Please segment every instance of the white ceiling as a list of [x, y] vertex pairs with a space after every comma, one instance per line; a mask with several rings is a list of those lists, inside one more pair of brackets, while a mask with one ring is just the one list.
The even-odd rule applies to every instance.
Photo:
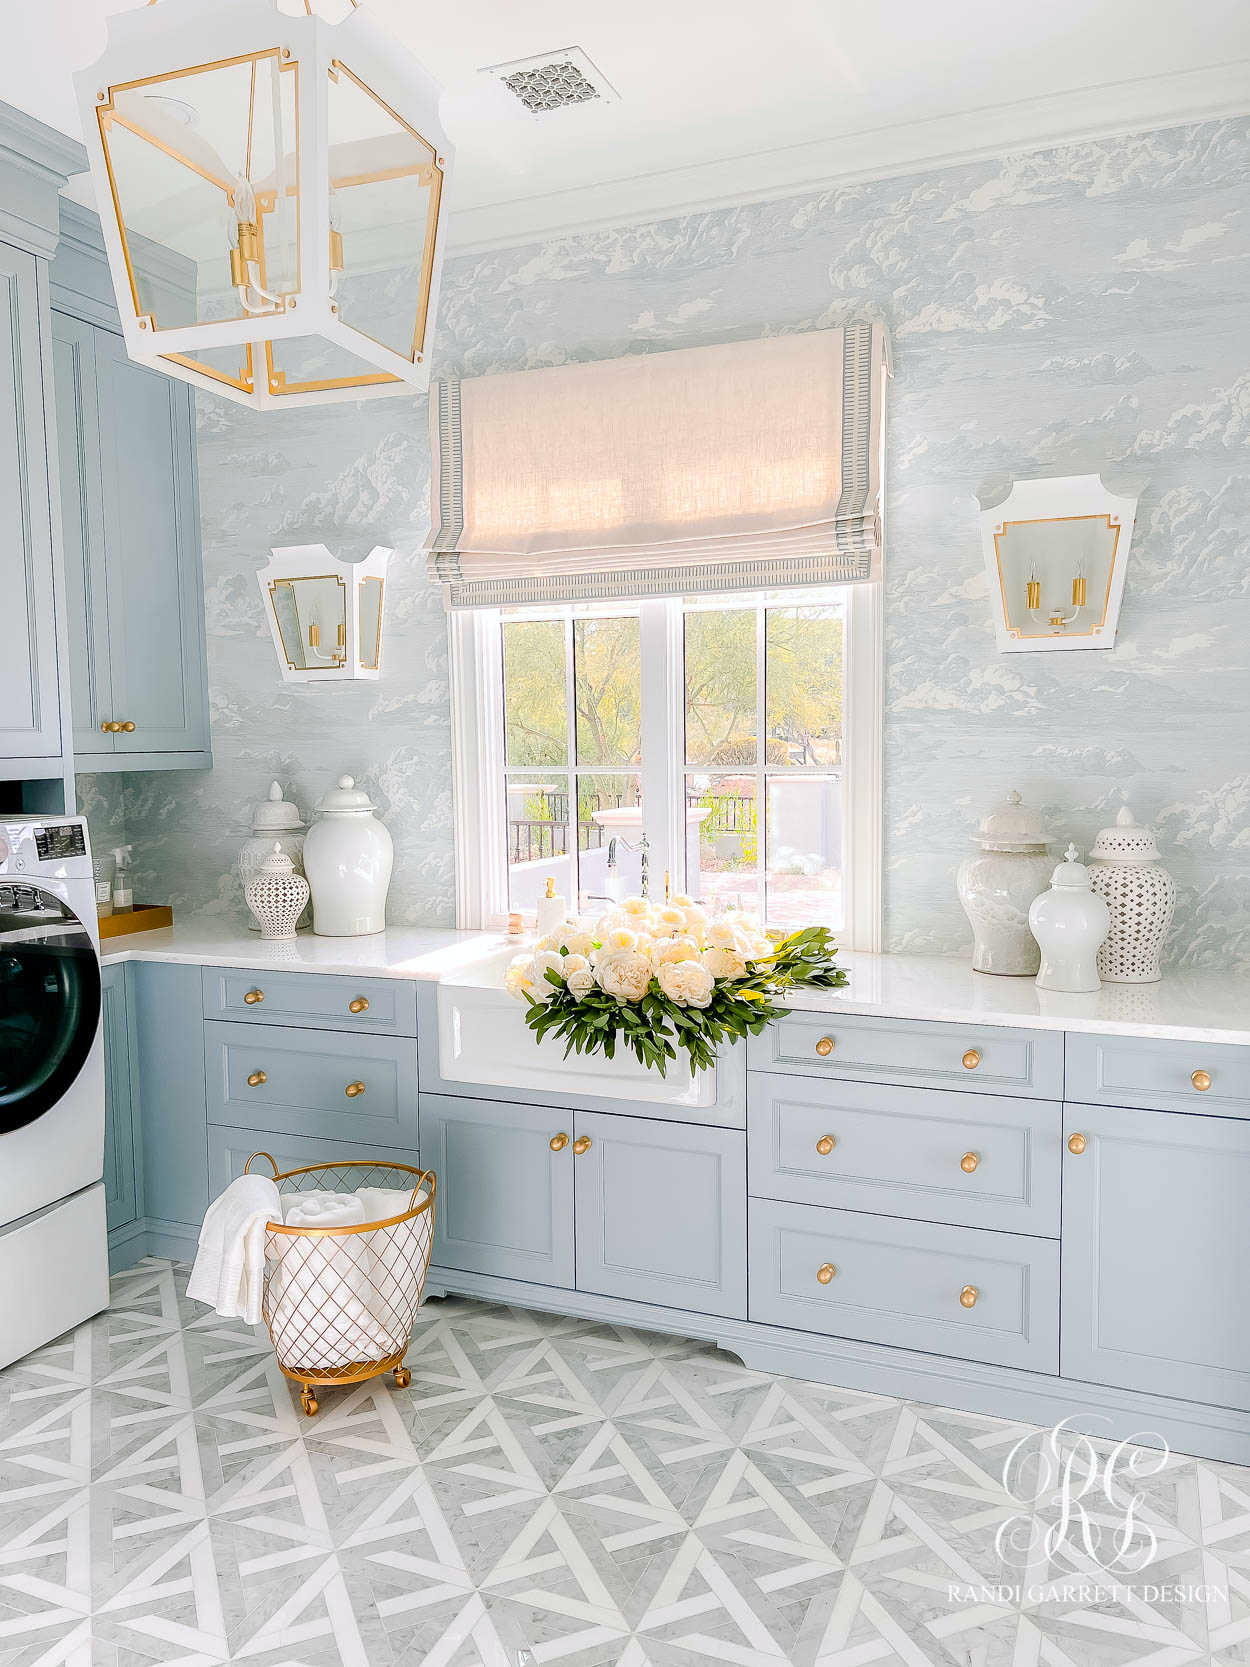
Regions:
[[[522, 241], [583, 225], [652, 216], [718, 201], [778, 195], [813, 185], [1174, 121], [1250, 111], [1250, 4], [1245, 0], [819, 0], [465, 0], [368, 0], [379, 21], [410, 45], [445, 87], [444, 119], [458, 150], [451, 243], [462, 247]], [[105, 17], [128, 6], [124, 0], [7, 0], [0, 58], [0, 98], [78, 137], [70, 76], [103, 49]], [[532, 117], [481, 68], [575, 45], [583, 49], [617, 90], [620, 99]], [[344, 0], [322, 0], [322, 15], [337, 16]]]

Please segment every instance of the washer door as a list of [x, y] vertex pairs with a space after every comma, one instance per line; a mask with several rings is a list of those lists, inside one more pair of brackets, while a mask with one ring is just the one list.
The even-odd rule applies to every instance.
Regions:
[[88, 930], [67, 905], [36, 883], [0, 880], [0, 1136], [33, 1122], [60, 1102], [86, 1062], [100, 1021], [101, 987], [98, 956]]

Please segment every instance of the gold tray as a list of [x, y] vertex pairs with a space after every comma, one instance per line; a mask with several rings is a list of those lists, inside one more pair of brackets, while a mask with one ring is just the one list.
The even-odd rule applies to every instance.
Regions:
[[149, 905], [135, 904], [130, 912], [103, 916], [99, 918], [99, 934], [102, 939], [118, 937], [172, 925], [172, 907], [165, 905]]

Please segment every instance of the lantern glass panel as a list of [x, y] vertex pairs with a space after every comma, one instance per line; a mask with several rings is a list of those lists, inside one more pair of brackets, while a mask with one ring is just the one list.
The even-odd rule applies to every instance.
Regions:
[[[296, 113], [298, 66], [275, 49], [110, 88], [97, 111], [125, 252], [135, 313], [158, 330], [258, 316], [279, 311], [299, 287], [299, 221]], [[208, 367], [235, 380], [243, 374], [238, 350]], [[180, 267], [175, 277], [168, 266], [171, 255]]]
[[338, 575], [311, 575], [273, 581], [268, 588], [289, 668], [296, 670], [342, 667], [346, 662], [346, 586]]
[[436, 150], [343, 65], [337, 62], [331, 67], [328, 100], [330, 198], [331, 294], [341, 322], [414, 363], [425, 348], [436, 229], [443, 175]]
[[358, 626], [360, 665], [364, 670], [379, 670], [382, 617], [383, 583], [382, 578], [367, 578], [360, 581], [358, 587]]

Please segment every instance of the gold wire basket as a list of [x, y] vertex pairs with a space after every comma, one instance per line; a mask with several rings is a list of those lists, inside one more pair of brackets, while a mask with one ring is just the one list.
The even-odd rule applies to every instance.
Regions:
[[280, 1193], [354, 1191], [366, 1187], [407, 1193], [407, 1208], [381, 1220], [320, 1228], [267, 1222], [262, 1312], [283, 1374], [301, 1384], [304, 1414], [314, 1416], [320, 1406], [313, 1387], [357, 1383], [390, 1371], [398, 1388], [407, 1387], [412, 1378], [403, 1361], [428, 1270], [433, 1238], [436, 1173], [401, 1164], [355, 1160], [280, 1171], [272, 1155], [262, 1151], [251, 1155], [244, 1173], [260, 1157], [269, 1161]]

